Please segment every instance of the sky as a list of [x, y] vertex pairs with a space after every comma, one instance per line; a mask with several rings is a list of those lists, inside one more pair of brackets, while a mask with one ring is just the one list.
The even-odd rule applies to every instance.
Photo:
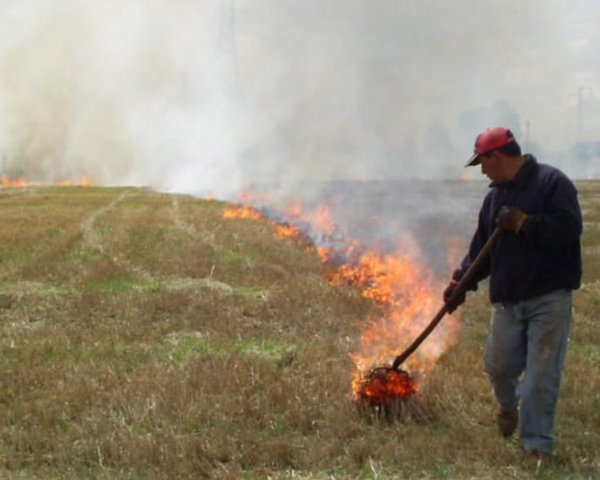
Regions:
[[151, 186], [171, 191], [231, 198], [250, 185], [269, 183], [284, 191], [296, 191], [308, 182], [348, 179], [450, 179], [479, 178], [479, 170], [463, 168], [477, 134], [488, 127], [503, 125], [513, 129], [523, 147], [543, 161], [554, 162], [574, 176], [591, 175], [572, 159], [571, 148], [577, 142], [600, 142], [600, 11], [595, 0], [452, 0], [103, 0], [0, 0], [0, 151], [3, 173], [49, 182], [86, 174], [95, 184]]

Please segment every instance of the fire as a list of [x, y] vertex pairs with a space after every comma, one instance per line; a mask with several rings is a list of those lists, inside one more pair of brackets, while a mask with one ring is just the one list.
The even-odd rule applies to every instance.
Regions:
[[325, 205], [317, 205], [314, 210], [308, 210], [299, 202], [294, 202], [284, 210], [283, 214], [286, 218], [300, 222], [305, 222], [311, 225], [313, 229], [323, 234], [332, 234], [336, 227], [331, 210]]
[[[300, 202], [293, 202], [283, 210], [282, 217], [289, 220], [278, 221], [275, 219], [271, 219], [275, 225], [277, 237], [290, 237], [294, 238], [303, 237], [305, 232], [302, 232], [296, 224], [302, 223], [306, 225], [310, 225], [314, 232], [322, 232], [328, 234], [332, 233], [335, 228], [335, 224], [330, 211], [326, 206], [319, 206], [313, 211], [307, 211]], [[241, 218], [258, 219], [265, 218], [265, 215], [256, 209], [246, 205], [236, 205], [225, 210], [223, 214], [223, 218]], [[254, 197], [250, 191], [245, 191], [241, 196], [242, 201], [250, 201], [250, 199], [259, 199], [270, 198], [265, 196], [260, 197], [258, 196]]]
[[[24, 178], [20, 177], [15, 179], [11, 179], [4, 173], [0, 179], [0, 185], [5, 186], [28, 187], [26, 186], [42, 185], [39, 183], [31, 182]], [[73, 186], [88, 187], [93, 185], [90, 179], [86, 175], [82, 175], [77, 179], [67, 179], [56, 182], [51, 185], [58, 186]]]
[[330, 234], [334, 232], [336, 226], [330, 209], [325, 206], [321, 206], [315, 211], [314, 218], [314, 223], [317, 228], [325, 233]]
[[227, 208], [223, 214], [224, 218], [241, 218], [258, 219], [263, 218], [263, 215], [258, 211], [250, 207], [244, 206], [235, 206], [237, 207]]
[[300, 231], [293, 225], [286, 224], [282, 224], [277, 226], [277, 234], [282, 237], [296, 237], [300, 235]]
[[93, 185], [90, 179], [86, 176], [85, 175], [81, 175], [77, 180], [67, 179], [58, 182], [54, 185], [61, 186], [73, 186], [88, 187]]
[[7, 186], [19, 186], [23, 187], [28, 185], [28, 182], [23, 178], [10, 179], [6, 174], [3, 174], [0, 181], [0, 185]]
[[[361, 332], [359, 348], [350, 355], [356, 366], [352, 387], [354, 399], [367, 399], [373, 405], [386, 405], [394, 398], [406, 398], [418, 392], [417, 382], [403, 372], [388, 368], [394, 359], [417, 337], [441, 306], [441, 287], [414, 258], [401, 252], [385, 255], [372, 251], [361, 252], [355, 248], [349, 250], [347, 262], [329, 273], [328, 278], [333, 285], [350, 285], [358, 287], [364, 297], [372, 299], [375, 305], [366, 328]], [[457, 325], [455, 319], [446, 323], [445, 329], [432, 337], [406, 362], [411, 370], [422, 376], [430, 370], [445, 348], [445, 343], [453, 339]]]
[[[384, 254], [374, 249], [370, 249], [357, 240], [349, 239], [340, 240], [335, 234], [336, 226], [331, 210], [323, 205], [308, 209], [298, 202], [294, 202], [272, 217], [281, 216], [280, 222], [276, 223], [278, 236], [287, 237], [308, 236], [315, 244], [315, 251], [319, 256], [324, 267], [326, 278], [332, 286], [350, 286], [360, 289], [362, 295], [372, 300], [374, 307], [366, 324], [360, 335], [358, 348], [350, 356], [355, 365], [352, 386], [354, 400], [367, 400], [371, 405], [385, 406], [395, 399], [405, 399], [418, 392], [417, 378], [424, 378], [451, 342], [455, 341], [458, 330], [458, 316], [454, 315], [445, 320], [406, 362], [406, 367], [417, 375], [413, 378], [403, 371], [389, 368], [395, 358], [417, 337], [436, 314], [441, 306], [442, 286], [416, 257], [399, 247], [396, 252]], [[229, 210], [225, 212], [226, 217], [260, 218], [248, 207], [237, 207], [234, 214]], [[456, 261], [457, 249], [451, 249], [452, 263]]]
[[295, 218], [300, 218], [303, 214], [304, 209], [301, 203], [296, 201], [291, 204], [284, 209], [283, 214], [288, 217]]
[[371, 405], [378, 406], [388, 406], [395, 399], [402, 399], [410, 397], [418, 392], [418, 386], [415, 380], [410, 377], [406, 372], [387, 368], [379, 368], [372, 371], [367, 379], [359, 371], [355, 372], [353, 383], [353, 390], [355, 397], [368, 401]]

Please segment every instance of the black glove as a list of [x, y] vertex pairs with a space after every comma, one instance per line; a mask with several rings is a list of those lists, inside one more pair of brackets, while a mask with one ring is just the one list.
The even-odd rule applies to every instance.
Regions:
[[456, 308], [464, 303], [466, 299], [466, 292], [464, 291], [458, 295], [454, 295], [455, 289], [458, 283], [453, 280], [446, 288], [443, 293], [443, 298], [445, 305], [446, 303], [448, 313], [453, 313], [456, 309]]
[[512, 231], [517, 234], [520, 232], [528, 216], [523, 211], [516, 207], [502, 206], [496, 219], [496, 224], [501, 230]]

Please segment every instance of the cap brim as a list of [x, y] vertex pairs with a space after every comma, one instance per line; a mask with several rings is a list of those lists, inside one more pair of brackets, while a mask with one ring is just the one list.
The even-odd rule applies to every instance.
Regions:
[[471, 166], [475, 166], [480, 164], [481, 162], [480, 158], [480, 154], [476, 153], [471, 157], [470, 157], [465, 167]]

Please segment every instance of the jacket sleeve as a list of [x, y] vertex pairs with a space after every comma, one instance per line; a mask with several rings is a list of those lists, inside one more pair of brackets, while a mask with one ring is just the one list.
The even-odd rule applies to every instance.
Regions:
[[[487, 241], [489, 236], [484, 213], [486, 206], [485, 201], [483, 206], [480, 211], [478, 221], [478, 226], [472, 238], [469, 249], [462, 262], [460, 267], [454, 271], [452, 278], [456, 281], [460, 281], [463, 276], [479, 253]], [[471, 283], [467, 286], [467, 290], [476, 291], [478, 282], [489, 276], [491, 267], [489, 255], [482, 263], [480, 268], [475, 274]]]
[[528, 214], [527, 220], [524, 225], [523, 232], [526, 238], [541, 246], [556, 247], [569, 243], [579, 238], [582, 233], [582, 217], [577, 195], [577, 190], [571, 181], [566, 176], [557, 176], [550, 182], [549, 189], [543, 212]]

